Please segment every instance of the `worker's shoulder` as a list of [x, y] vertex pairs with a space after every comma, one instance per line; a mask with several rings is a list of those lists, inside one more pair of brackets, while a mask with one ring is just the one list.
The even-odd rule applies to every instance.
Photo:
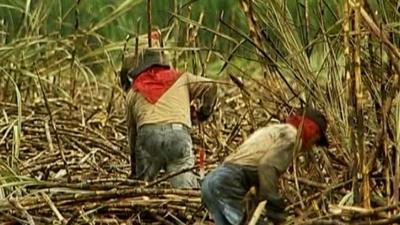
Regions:
[[207, 77], [196, 75], [193, 74], [189, 72], [185, 71], [186, 72], [181, 72], [181, 78], [179, 79], [186, 79], [187, 82], [193, 83], [204, 82], [208, 82], [212, 81], [212, 79]]
[[288, 139], [292, 138], [296, 138], [297, 134], [297, 129], [293, 126], [289, 124], [274, 124], [258, 129], [254, 134], [254, 136], [273, 136], [283, 138], [288, 138]]

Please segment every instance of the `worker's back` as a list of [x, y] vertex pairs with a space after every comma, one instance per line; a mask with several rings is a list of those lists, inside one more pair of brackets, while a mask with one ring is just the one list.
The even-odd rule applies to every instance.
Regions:
[[131, 109], [135, 118], [138, 128], [144, 124], [163, 123], [181, 123], [191, 128], [190, 107], [190, 101], [201, 94], [210, 87], [203, 82], [209, 82], [208, 79], [193, 75], [189, 73], [183, 73], [175, 82], [156, 102], [152, 103], [148, 101], [143, 94], [140, 93], [133, 88], [129, 92], [127, 97], [128, 105]]
[[224, 162], [257, 167], [262, 159], [267, 160], [269, 164], [273, 165], [282, 172], [288, 167], [292, 160], [293, 154], [293, 150], [296, 139], [297, 131], [292, 125], [286, 124], [275, 124], [259, 129], [254, 133], [241, 145], [239, 147], [237, 151], [226, 158]]

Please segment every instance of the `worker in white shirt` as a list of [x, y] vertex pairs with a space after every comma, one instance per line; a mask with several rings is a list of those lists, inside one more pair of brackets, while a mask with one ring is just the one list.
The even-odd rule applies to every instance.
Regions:
[[[279, 193], [278, 184], [279, 177], [285, 172], [292, 162], [296, 143], [300, 144], [300, 148], [302, 151], [310, 149], [313, 145], [328, 146], [328, 141], [326, 135], [327, 122], [323, 114], [316, 110], [311, 108], [297, 112], [286, 119], [286, 123], [271, 125], [260, 129], [253, 133], [243, 144], [238, 147], [237, 151], [226, 158], [222, 165], [221, 165], [207, 175], [202, 184], [202, 198], [203, 202], [208, 209], [216, 225], [241, 225], [245, 217], [245, 211], [243, 205], [243, 201], [244, 197], [251, 187], [256, 187], [256, 202], [267, 201], [266, 206], [267, 215], [270, 220], [277, 222], [285, 220], [284, 210], [286, 205], [284, 200]], [[298, 131], [300, 139], [298, 140]]]

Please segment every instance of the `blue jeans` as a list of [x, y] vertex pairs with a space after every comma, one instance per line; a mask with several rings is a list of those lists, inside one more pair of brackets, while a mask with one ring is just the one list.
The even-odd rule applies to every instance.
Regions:
[[202, 195], [202, 200], [212, 217], [216, 225], [240, 225], [244, 219], [244, 209], [242, 205], [243, 198], [246, 194], [250, 187], [250, 185], [244, 170], [239, 166], [222, 164], [204, 178], [201, 189]]
[[[135, 162], [137, 178], [148, 181], [153, 180], [158, 174], [161, 169], [165, 169], [167, 173], [177, 172], [194, 166], [195, 161], [195, 157], [192, 150], [192, 141], [188, 128], [181, 124], [147, 124], [138, 129], [135, 146]], [[198, 188], [199, 186], [197, 176], [190, 171], [189, 171], [170, 178], [171, 185], [176, 188]]]

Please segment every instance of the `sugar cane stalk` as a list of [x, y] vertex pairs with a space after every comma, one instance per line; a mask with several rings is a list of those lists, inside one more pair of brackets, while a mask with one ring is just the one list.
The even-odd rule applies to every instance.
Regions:
[[362, 179], [362, 198], [363, 206], [370, 209], [370, 193], [368, 169], [368, 165], [367, 154], [365, 154], [364, 141], [364, 132], [363, 99], [361, 71], [361, 24], [361, 7], [363, 3], [363, 0], [357, 0], [355, 4], [353, 5], [355, 14], [354, 19], [355, 40], [354, 59], [353, 57], [354, 63], [354, 95], [356, 96], [355, 101], [356, 123], [357, 149], [359, 156], [361, 169]]
[[148, 47], [152, 47], [152, 40], [151, 36], [152, 30], [152, 15], [151, 11], [152, 9], [151, 4], [151, 0], [147, 0], [147, 26], [148, 30], [147, 28], [148, 38]]

